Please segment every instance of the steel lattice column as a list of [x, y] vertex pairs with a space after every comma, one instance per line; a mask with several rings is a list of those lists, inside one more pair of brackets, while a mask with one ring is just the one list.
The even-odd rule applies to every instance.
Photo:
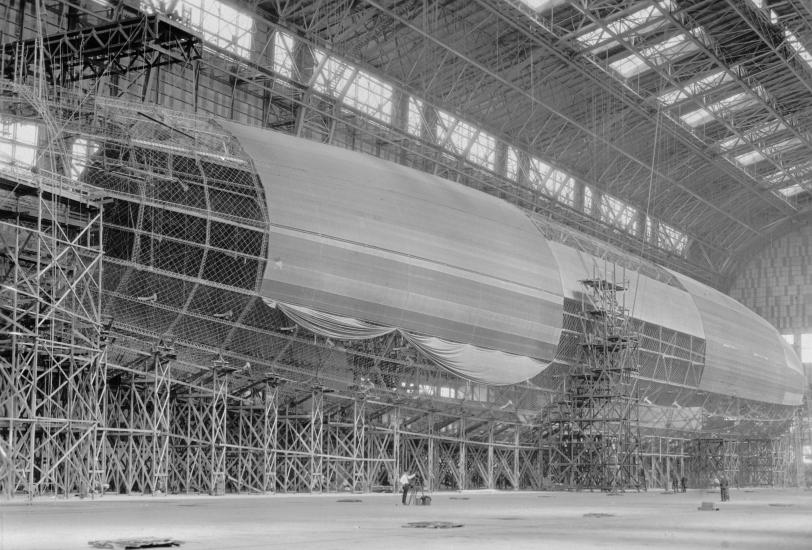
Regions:
[[262, 419], [263, 427], [262, 431], [263, 441], [263, 489], [267, 492], [276, 492], [277, 465], [277, 445], [278, 423], [278, 388], [275, 384], [265, 383], [263, 391], [263, 414]]
[[364, 395], [358, 395], [353, 402], [353, 479], [352, 490], [369, 491], [370, 480], [369, 479], [368, 464], [366, 460], [366, 399]]

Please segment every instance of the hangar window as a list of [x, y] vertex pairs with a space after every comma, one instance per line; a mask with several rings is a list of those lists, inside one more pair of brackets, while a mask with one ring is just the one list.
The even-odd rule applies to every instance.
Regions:
[[359, 70], [348, 86], [343, 98], [344, 103], [372, 117], [387, 123], [391, 121], [393, 91], [392, 86], [364, 72]]
[[387, 122], [391, 121], [392, 105], [392, 86], [386, 83], [352, 65], [330, 57], [323, 51], [315, 50], [314, 55], [318, 67], [313, 84], [314, 89], [320, 92], [334, 97], [346, 105], [360, 111], [368, 116]]
[[527, 178], [533, 188], [540, 191], [545, 188], [545, 183], [553, 171], [552, 167], [541, 160], [534, 157], [529, 159], [528, 167], [529, 169], [526, 175]]
[[278, 31], [274, 33], [273, 60], [273, 71], [292, 80], [294, 77], [294, 69], [295, 65], [294, 58], [294, 49], [295, 43], [293, 37], [285, 33]]
[[602, 219], [619, 228], [632, 234], [636, 234], [637, 220], [637, 210], [631, 206], [615, 198], [608, 195], [603, 195], [601, 201], [601, 215]]
[[687, 247], [688, 239], [686, 234], [665, 223], [659, 222], [657, 225], [657, 233], [655, 243], [658, 247], [678, 253], [683, 253]]
[[410, 96], [408, 106], [408, 111], [407, 130], [410, 134], [418, 137], [422, 137], [422, 130], [426, 125], [423, 110], [423, 101]]
[[592, 189], [588, 186], [584, 186], [584, 202], [583, 209], [587, 214], [591, 214], [594, 206], [593, 201], [593, 193]]
[[0, 163], [27, 169], [32, 167], [36, 161], [39, 127], [35, 124], [16, 122], [7, 119], [0, 121]]
[[514, 181], [518, 181], [519, 165], [519, 155], [517, 150], [513, 146], [508, 146], [507, 150], [505, 167], [506, 173], [506, 177]]
[[572, 206], [574, 202], [575, 183], [574, 179], [563, 172], [554, 169], [545, 182], [544, 187], [547, 193], [560, 202]]
[[476, 137], [471, 144], [467, 156], [470, 161], [485, 167], [489, 169], [493, 169], [495, 160], [496, 140], [492, 135], [480, 130]]
[[[180, 17], [183, 23], [201, 33], [207, 42], [243, 57], [249, 57], [251, 52], [254, 22], [252, 17], [218, 0], [179, 0], [171, 12]], [[165, 2], [158, 0], [141, 0], [140, 9], [147, 13], [159, 12], [168, 13]]]
[[78, 138], [72, 143], [71, 150], [71, 156], [70, 175], [73, 180], [78, 180], [87, 167], [88, 160], [93, 154], [97, 152], [99, 148], [98, 144], [83, 138]]
[[812, 333], [805, 333], [801, 335], [801, 361], [804, 363], [812, 363]]
[[795, 335], [793, 334], [783, 334], [781, 335], [784, 339], [789, 345], [794, 346], [795, 342]]
[[457, 154], [465, 157], [470, 161], [490, 169], [494, 166], [496, 141], [494, 137], [472, 125], [462, 121], [443, 111], [438, 111], [438, 121], [437, 125], [438, 141], [443, 147]]
[[349, 65], [328, 57], [326, 53], [316, 50], [314, 56], [318, 67], [313, 84], [313, 88], [322, 93], [329, 95], [337, 96], [343, 94], [355, 72]]

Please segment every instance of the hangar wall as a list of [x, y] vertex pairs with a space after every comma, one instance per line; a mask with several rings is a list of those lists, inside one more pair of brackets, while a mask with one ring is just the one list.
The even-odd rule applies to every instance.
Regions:
[[783, 334], [800, 334], [808, 332], [812, 324], [812, 226], [807, 225], [772, 242], [755, 256], [736, 278], [729, 291], [730, 295], [769, 321]]

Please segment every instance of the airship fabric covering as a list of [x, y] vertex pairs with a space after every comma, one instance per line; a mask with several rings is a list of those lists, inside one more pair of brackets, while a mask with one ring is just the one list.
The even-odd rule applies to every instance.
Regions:
[[439, 338], [409, 333], [396, 327], [387, 327], [371, 324], [357, 319], [320, 312], [307, 307], [285, 304], [265, 299], [266, 304], [276, 307], [297, 324], [318, 335], [339, 340], [359, 340], [375, 338], [397, 331], [409, 342], [428, 358], [441, 367], [469, 380], [491, 385], [500, 385], [517, 383], [532, 377], [542, 371], [546, 365], [538, 361], [526, 357], [513, 355], [495, 350], [480, 349], [475, 346], [446, 341]]
[[[520, 209], [499, 199], [465, 186], [373, 157], [265, 130], [223, 121], [223, 126], [235, 136], [252, 161], [263, 185], [268, 209], [268, 259], [260, 290], [262, 297], [384, 327], [395, 327], [411, 335], [425, 335], [481, 352], [455, 351], [457, 372], [464, 372], [463, 356], [480, 366], [468, 367], [468, 378], [488, 379], [492, 384], [510, 384], [538, 373], [554, 359], [563, 324], [562, 282], [547, 240]], [[506, 362], [495, 353], [484, 356], [482, 349], [531, 359]]]

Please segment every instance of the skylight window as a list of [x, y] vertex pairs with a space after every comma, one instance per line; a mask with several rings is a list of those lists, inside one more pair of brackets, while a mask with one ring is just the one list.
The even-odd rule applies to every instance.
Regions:
[[809, 51], [792, 31], [785, 30], [785, 35], [787, 42], [801, 60], [811, 68], [812, 68], [812, 55]]
[[739, 164], [745, 166], [759, 162], [765, 159], [761, 152], [756, 150], [734, 157], [734, 160]]
[[521, 2], [532, 10], [538, 12], [544, 11], [565, 3], [566, 0], [520, 0]]
[[610, 67], [626, 79], [635, 76], [649, 69], [649, 65], [660, 66], [678, 59], [698, 50], [698, 45], [683, 34], [679, 34], [654, 45], [643, 49], [637, 54], [632, 54], [619, 60], [610, 63]]
[[[650, 6], [608, 23], [604, 27], [588, 32], [576, 37], [577, 43], [595, 55], [620, 44], [614, 36], [621, 37], [633, 32], [637, 36], [650, 32], [663, 25], [665, 21], [656, 6]], [[660, 4], [668, 9], [666, 2]]]
[[[795, 137], [772, 145], [767, 147], [763, 148], [764, 153], [771, 154], [780, 152], [798, 146], [801, 142], [799, 138]], [[752, 151], [735, 157], [734, 160], [740, 164], [746, 166], [766, 159], [760, 151]]]
[[706, 124], [717, 117], [730, 112], [742, 110], [757, 103], [757, 99], [749, 92], [740, 92], [709, 105], [705, 108], [701, 108], [682, 115], [681, 120], [693, 128]]
[[779, 133], [787, 129], [783, 123], [778, 121], [771, 121], [757, 125], [746, 132], [741, 137], [737, 136], [732, 136], [721, 141], [717, 144], [720, 149], [725, 152], [747, 145], [751, 142], [759, 141]]
[[673, 90], [662, 94], [657, 98], [659, 102], [666, 106], [670, 106], [687, 99], [693, 96], [705, 94], [709, 91], [733, 80], [731, 73], [720, 70], [695, 81], [683, 84], [683, 89]]
[[794, 185], [778, 190], [780, 194], [787, 198], [797, 195], [804, 191], [804, 188], [798, 184], [794, 184]]

